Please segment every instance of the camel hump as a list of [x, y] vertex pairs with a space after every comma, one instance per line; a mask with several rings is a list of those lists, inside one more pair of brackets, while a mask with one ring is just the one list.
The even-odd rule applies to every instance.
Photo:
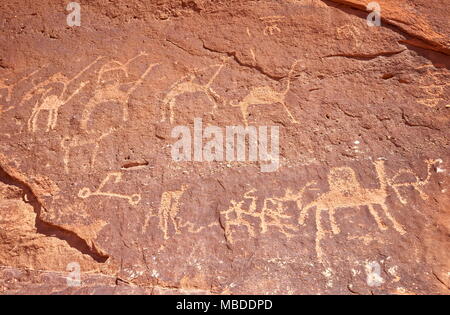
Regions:
[[362, 188], [360, 184], [356, 177], [356, 174], [352, 168], [346, 167], [341, 167], [339, 168], [335, 168], [330, 171], [328, 178], [329, 185], [331, 191], [335, 191], [348, 192], [358, 191]]

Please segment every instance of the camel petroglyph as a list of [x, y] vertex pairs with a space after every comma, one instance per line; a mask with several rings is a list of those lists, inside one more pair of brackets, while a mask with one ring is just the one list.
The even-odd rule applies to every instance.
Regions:
[[218, 76], [225, 66], [225, 63], [228, 58], [221, 64], [212, 65], [203, 69], [198, 70], [197, 72], [205, 71], [211, 68], [217, 67], [217, 69], [210, 79], [205, 84], [195, 83], [194, 81], [197, 77], [194, 73], [184, 77], [172, 85], [169, 91], [166, 95], [163, 100], [163, 111], [161, 123], [167, 121], [167, 116], [166, 112], [169, 111], [169, 119], [170, 123], [174, 123], [175, 117], [174, 109], [177, 103], [177, 98], [182, 95], [186, 93], [202, 93], [208, 97], [209, 101], [213, 104], [213, 108], [212, 113], [218, 108], [218, 102], [220, 102], [221, 98], [212, 88], [214, 82]]
[[[131, 62], [142, 56], [148, 55], [144, 53], [140, 53], [140, 54], [124, 63], [121, 63], [115, 60], [108, 63], [102, 66], [99, 72], [97, 82], [97, 88], [95, 90], [94, 94], [86, 105], [83, 112], [80, 125], [83, 130], [87, 130], [89, 121], [90, 121], [92, 113], [98, 105], [107, 102], [114, 102], [122, 105], [123, 114], [122, 118], [124, 122], [129, 120], [128, 105], [129, 99], [131, 95], [144, 81], [144, 80], [153, 68], [159, 65], [159, 63], [155, 63], [148, 66], [144, 73], [140, 76], [138, 80], [126, 83], [122, 83], [117, 79], [106, 81], [103, 76], [108, 72], [117, 71], [123, 72], [128, 79], [129, 75], [129, 66]], [[126, 91], [122, 90], [122, 86], [131, 85]]]
[[69, 174], [69, 166], [71, 159], [70, 157], [72, 149], [75, 148], [85, 146], [92, 146], [93, 148], [89, 162], [89, 166], [91, 170], [94, 168], [99, 151], [102, 140], [112, 134], [115, 130], [111, 128], [108, 131], [99, 133], [96, 136], [92, 134], [85, 135], [77, 135], [73, 137], [65, 136], [61, 142], [61, 147], [64, 153], [63, 157], [64, 169], [66, 174]]
[[[46, 133], [56, 128], [60, 108], [72, 100], [87, 84], [86, 82], [81, 82], [78, 88], [68, 96], [65, 96], [71, 83], [79, 78], [98, 61], [102, 57], [98, 57], [95, 61], [90, 64], [72, 78], [68, 78], [60, 72], [53, 75], [48, 79], [38, 84], [26, 93], [20, 104], [33, 98], [35, 94], [40, 94], [40, 95], [33, 109], [30, 117], [28, 121], [28, 130], [33, 132], [37, 131], [38, 127], [37, 125], [39, 116], [43, 111], [47, 111], [48, 113]], [[57, 85], [62, 85], [62, 91], [54, 93], [55, 89]]]
[[392, 224], [395, 230], [402, 235], [406, 233], [404, 227], [398, 223], [390, 213], [386, 204], [388, 180], [385, 173], [384, 161], [376, 161], [374, 164], [380, 187], [377, 189], [367, 189], [362, 187], [356, 177], [355, 171], [349, 167], [341, 167], [333, 168], [328, 175], [329, 191], [321, 195], [314, 201], [301, 208], [299, 219], [299, 224], [304, 226], [308, 212], [315, 208], [315, 218], [317, 231], [315, 248], [318, 259], [322, 264], [324, 255], [321, 246], [321, 242], [325, 236], [326, 232], [321, 223], [322, 212], [328, 212], [329, 217], [333, 234], [340, 234], [340, 229], [335, 219], [337, 209], [350, 208], [357, 208], [363, 206], [367, 206], [371, 215], [372, 215], [380, 230], [386, 230], [387, 226], [382, 221], [374, 206], [379, 205], [386, 216]]
[[294, 117], [289, 109], [286, 104], [286, 97], [291, 87], [291, 83], [294, 71], [299, 61], [300, 60], [296, 60], [291, 67], [287, 77], [287, 81], [285, 89], [281, 91], [277, 91], [271, 87], [267, 86], [254, 87], [240, 102], [236, 103], [232, 101], [230, 103], [231, 106], [240, 108], [242, 116], [245, 126], [248, 126], [249, 107], [256, 105], [264, 105], [281, 104], [292, 122], [297, 124], [298, 122]]
[[46, 67], [48, 65], [44, 65], [46, 66], [41, 67], [20, 79], [15, 83], [10, 85], [6, 83], [6, 79], [0, 79], [0, 91], [2, 90], [6, 90], [6, 93], [5, 100], [8, 104], [11, 100], [14, 92], [15, 87], [20, 83], [27, 80], [33, 76], [37, 73], [42, 69]]

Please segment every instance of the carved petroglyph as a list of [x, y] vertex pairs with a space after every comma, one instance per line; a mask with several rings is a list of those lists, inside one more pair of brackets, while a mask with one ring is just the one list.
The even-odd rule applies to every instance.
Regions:
[[286, 104], [286, 97], [290, 89], [292, 79], [295, 68], [299, 61], [300, 60], [296, 60], [291, 67], [288, 75], [286, 87], [283, 91], [280, 92], [275, 90], [271, 87], [267, 86], [256, 87], [252, 88], [249, 94], [245, 96], [243, 100], [238, 103], [231, 101], [230, 104], [231, 106], [240, 108], [244, 124], [248, 126], [249, 107], [255, 105], [264, 105], [281, 104], [288, 115], [290, 119], [293, 123], [298, 123], [288, 108]]
[[47, 67], [45, 66], [34, 71], [20, 79], [15, 83], [10, 85], [6, 84], [6, 83], [4, 79], [0, 79], [0, 91], [5, 90], [6, 90], [6, 94], [4, 97], [6, 102], [8, 103], [11, 101], [14, 91], [14, 90], [18, 84], [27, 80], [33, 76], [41, 70], [41, 69]]
[[162, 194], [158, 211], [156, 213], [153, 209], [150, 213], [146, 215], [145, 221], [142, 229], [142, 233], [145, 234], [148, 228], [151, 218], [158, 218], [158, 228], [162, 231], [164, 239], [166, 240], [170, 239], [171, 232], [169, 231], [173, 230], [174, 234], [178, 234], [185, 230], [189, 233], [194, 234], [200, 233], [209, 228], [220, 226], [218, 222], [213, 222], [207, 225], [199, 226], [192, 222], [183, 220], [179, 215], [181, 204], [180, 202], [181, 198], [188, 188], [188, 185], [183, 185], [179, 190], [171, 191], [167, 191]]
[[[400, 188], [404, 188], [411, 187], [415, 189], [423, 200], [428, 200], [428, 195], [423, 191], [423, 187], [429, 183], [431, 176], [431, 172], [433, 165], [439, 164], [442, 161], [438, 160], [430, 160], [432, 159], [424, 161], [427, 165], [427, 175], [425, 179], [420, 179], [420, 177], [411, 170], [407, 169], [402, 169], [398, 171], [394, 177], [388, 180], [389, 185], [393, 188], [400, 201], [404, 204], [408, 204], [406, 200], [400, 193]], [[407, 177], [410, 176], [414, 177], [414, 181], [410, 182], [399, 182], [403, 177]]]
[[93, 148], [91, 155], [90, 162], [90, 170], [94, 167], [100, 146], [102, 140], [113, 133], [115, 129], [111, 129], [106, 132], [101, 133], [98, 137], [94, 137], [91, 133], [87, 136], [83, 136], [77, 135], [71, 138], [72, 137], [65, 136], [61, 142], [61, 146], [64, 152], [63, 159], [65, 173], [68, 174], [69, 172], [70, 155], [73, 148], [91, 145]]
[[14, 86], [12, 85], [7, 85], [5, 81], [2, 79], [0, 79], [0, 91], [6, 89], [6, 98], [5, 96], [6, 102], [10, 102], [11, 98], [12, 90]]
[[6, 105], [5, 108], [0, 108], [0, 116], [4, 113], [5, 113], [11, 110], [12, 108], [13, 110], [13, 106], [10, 106], [6, 108]]
[[87, 84], [81, 83], [79, 88], [65, 100], [56, 95], [49, 95], [49, 92], [53, 90], [51, 89], [46, 90], [44, 94], [42, 95], [43, 101], [41, 97], [39, 100], [39, 104], [35, 106], [28, 122], [28, 127], [29, 131], [35, 132], [37, 129], [37, 122], [39, 114], [43, 111], [48, 111], [47, 129], [45, 130], [48, 132], [55, 129], [57, 122], [60, 107], [64, 105], [70, 101], [75, 95], [79, 93], [82, 88]]
[[337, 34], [336, 38], [340, 40], [345, 39], [349, 39], [355, 43], [355, 47], [358, 48], [361, 46], [361, 40], [360, 40], [362, 37], [358, 28], [353, 25], [348, 24], [340, 27], [336, 29]]
[[[53, 75], [49, 78], [38, 84], [26, 93], [21, 103], [32, 99], [36, 93], [40, 95], [32, 111], [32, 113], [28, 121], [28, 131], [36, 132], [38, 128], [37, 124], [40, 113], [47, 110], [48, 114], [46, 132], [55, 129], [56, 126], [60, 108], [71, 101], [75, 95], [77, 95], [84, 87], [88, 83], [82, 82], [76, 90], [70, 94], [66, 96], [69, 85], [80, 77], [84, 73], [92, 67], [96, 62], [103, 57], [99, 57], [72, 78], [68, 78], [60, 72]], [[59, 93], [55, 87], [62, 84], [62, 89]]]
[[[426, 95], [426, 97], [419, 98], [418, 101], [421, 104], [431, 108], [437, 106], [441, 101], [448, 100], [448, 95], [446, 99], [446, 90], [449, 85], [450, 87], [450, 73], [446, 70], [436, 70], [433, 65], [425, 65], [415, 68], [418, 70], [425, 69], [426, 76], [420, 76], [419, 83], [419, 87]], [[427, 80], [427, 83], [422, 81]]]
[[198, 78], [194, 73], [184, 77], [172, 85], [169, 91], [163, 100], [163, 107], [162, 122], [167, 121], [167, 111], [169, 114], [169, 119], [170, 123], [174, 123], [175, 118], [175, 114], [174, 110], [177, 103], [177, 98], [186, 93], [202, 93], [207, 96], [209, 100], [213, 105], [212, 114], [218, 107], [218, 103], [222, 101], [220, 96], [212, 88], [212, 86], [217, 77], [225, 66], [226, 61], [230, 58], [226, 58], [223, 63], [214, 65], [201, 69], [195, 72], [202, 72], [214, 68], [218, 68], [208, 81], [204, 84], [193, 82]]
[[[290, 189], [286, 189], [284, 197], [276, 197], [264, 198], [261, 210], [258, 211], [257, 206], [258, 198], [253, 195], [257, 190], [251, 189], [244, 194], [244, 199], [238, 202], [231, 200], [231, 207], [221, 213], [224, 219], [223, 223], [225, 231], [225, 235], [229, 243], [234, 243], [233, 233], [236, 227], [245, 227], [248, 234], [252, 237], [257, 237], [257, 230], [262, 234], [267, 233], [271, 227], [276, 229], [286, 237], [291, 238], [298, 229], [298, 227], [290, 223], [292, 217], [286, 213], [285, 202], [294, 202], [297, 204], [302, 204], [303, 192], [315, 183], [309, 183], [295, 194]], [[255, 218], [259, 228], [255, 228]], [[245, 209], [244, 205], [250, 201], [250, 203]]]
[[187, 231], [192, 234], [197, 234], [209, 228], [220, 226], [218, 222], [213, 222], [205, 226], [198, 226], [195, 224], [189, 221], [187, 221], [183, 223], [180, 223], [180, 228], [187, 228]]
[[323, 227], [321, 220], [322, 212], [328, 212], [329, 217], [333, 234], [339, 234], [340, 230], [336, 222], [336, 210], [346, 208], [355, 208], [363, 206], [367, 206], [369, 210], [380, 230], [386, 230], [387, 226], [382, 221], [374, 206], [379, 205], [392, 224], [395, 230], [401, 234], [406, 234], [405, 230], [395, 219], [390, 213], [386, 204], [388, 180], [385, 173], [384, 161], [377, 161], [374, 163], [380, 187], [377, 189], [369, 189], [363, 188], [357, 179], [354, 170], [349, 167], [344, 167], [332, 168], [328, 176], [329, 191], [320, 195], [317, 199], [301, 208], [299, 219], [299, 224], [304, 225], [308, 212], [315, 208], [316, 231], [316, 253], [320, 262], [324, 263], [324, 254], [321, 247], [321, 242], [326, 235], [326, 231]]
[[[105, 80], [104, 75], [114, 71], [122, 72], [127, 79], [130, 76], [129, 69], [130, 64], [138, 58], [142, 56], [148, 56], [144, 53], [141, 53], [126, 62], [122, 63], [116, 60], [111, 61], [102, 66], [98, 74], [97, 84], [94, 94], [86, 105], [82, 115], [81, 123], [80, 124], [82, 129], [87, 130], [89, 121], [90, 121], [92, 113], [97, 107], [103, 103], [111, 101], [121, 104], [123, 112], [123, 121], [128, 121], [129, 117], [128, 108], [129, 99], [132, 94], [144, 81], [144, 80], [153, 68], [159, 65], [159, 63], [149, 65], [142, 75], [135, 81], [123, 83], [117, 79]], [[126, 86], [130, 87], [125, 91], [121, 89]]]
[[277, 23], [279, 23], [285, 19], [285, 16], [266, 16], [268, 17], [263, 17], [259, 19], [266, 25], [264, 29], [263, 34], [267, 36], [272, 35], [274, 35], [277, 31], [277, 33], [281, 33], [281, 30]]
[[114, 198], [124, 199], [128, 201], [130, 205], [137, 205], [141, 201], [141, 197], [139, 194], [127, 195], [104, 191], [104, 187], [109, 183], [117, 184], [121, 182], [122, 178], [122, 173], [110, 173], [106, 177], [95, 191], [92, 191], [88, 188], [84, 188], [79, 191], [78, 196], [83, 199], [86, 199], [93, 196], [98, 196]]
[[[188, 185], [183, 185], [179, 190], [171, 191], [167, 191], [163, 193], [161, 197], [159, 209], [156, 214], [153, 210], [146, 216], [142, 231], [144, 233], [146, 232], [149, 224], [150, 218], [155, 217], [159, 218], [159, 227], [163, 233], [164, 239], [169, 239], [170, 230], [173, 229], [176, 234], [180, 233], [180, 218], [177, 218], [178, 214], [180, 210], [180, 200], [185, 191], [188, 189]], [[193, 228], [192, 224], [190, 228]]]
[[159, 222], [159, 226], [162, 231], [164, 235], [164, 239], [169, 239], [169, 233], [170, 223], [171, 223], [176, 235], [179, 231], [179, 224], [177, 220], [177, 216], [179, 212], [180, 208], [180, 200], [187, 188], [187, 186], [182, 186], [180, 190], [164, 192], [161, 198], [160, 209], [159, 207], [158, 215], [160, 220]]

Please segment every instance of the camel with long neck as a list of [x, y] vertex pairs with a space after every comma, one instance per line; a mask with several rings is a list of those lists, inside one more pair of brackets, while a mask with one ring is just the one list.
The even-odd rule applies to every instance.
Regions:
[[328, 175], [329, 191], [321, 195], [315, 200], [302, 208], [299, 217], [299, 224], [304, 225], [309, 210], [316, 209], [316, 225], [317, 229], [316, 240], [316, 250], [319, 260], [322, 261], [323, 254], [320, 243], [325, 234], [321, 221], [321, 215], [323, 211], [328, 211], [330, 221], [333, 234], [339, 234], [340, 230], [335, 218], [337, 210], [347, 208], [357, 208], [366, 205], [381, 230], [386, 230], [387, 226], [382, 221], [374, 207], [376, 205], [380, 206], [386, 216], [392, 224], [395, 230], [402, 234], [406, 233], [404, 229], [389, 212], [386, 202], [388, 181], [385, 172], [384, 161], [376, 161], [374, 164], [380, 188], [370, 189], [363, 188], [357, 179], [354, 170], [348, 167], [343, 167], [333, 168]]
[[300, 60], [296, 60], [292, 65], [287, 77], [287, 81], [285, 89], [281, 91], [278, 91], [269, 86], [260, 86], [252, 88], [250, 91], [240, 102], [236, 103], [232, 101], [229, 103], [233, 107], [240, 107], [241, 113], [245, 126], [248, 126], [249, 108], [250, 106], [261, 105], [270, 105], [281, 104], [288, 116], [292, 123], [298, 124], [299, 123], [293, 115], [289, 109], [286, 104], [286, 98], [287, 94], [290, 90], [294, 72], [295, 68]]

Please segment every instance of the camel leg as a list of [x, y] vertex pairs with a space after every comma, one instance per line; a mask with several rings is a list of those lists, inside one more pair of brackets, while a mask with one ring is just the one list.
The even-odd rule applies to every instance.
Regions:
[[369, 211], [371, 215], [372, 215], [376, 222], [380, 230], [386, 230], [387, 228], [387, 227], [382, 221], [380, 217], [374, 208], [373, 205], [368, 205]]
[[213, 104], [213, 115], [215, 111], [216, 110], [218, 109], [218, 105], [217, 100], [221, 100], [221, 97], [211, 88], [208, 89], [209, 93], [206, 93], [209, 99]]
[[249, 104], [243, 103], [242, 102], [239, 106], [241, 110], [241, 114], [242, 114], [245, 127], [248, 127], [248, 117], [249, 115], [248, 110]]
[[298, 222], [300, 225], [304, 225], [306, 218], [308, 214], [308, 210], [311, 208], [307, 206], [302, 209], [301, 208], [300, 215], [298, 221]]
[[128, 101], [126, 101], [123, 105], [123, 121], [128, 121], [129, 117], [128, 106]]
[[46, 132], [49, 132], [52, 128], [53, 120], [53, 116], [52, 111], [54, 111], [50, 109], [49, 111], [48, 109], [47, 125]]
[[294, 117], [290, 111], [285, 103], [286, 102], [281, 102], [282, 105], [290, 118], [293, 123], [297, 124], [299, 123]]
[[40, 109], [36, 109], [38, 110], [34, 110], [30, 118], [29, 123], [29, 130], [35, 132], [36, 130], [36, 126], [39, 115], [41, 111]]
[[167, 112], [168, 102], [165, 100], [164, 99], [162, 108], [161, 121], [159, 122], [165, 122], [167, 118], [166, 115], [167, 117]]
[[391, 214], [390, 214], [388, 209], [386, 205], [385, 204], [381, 204], [382, 209], [383, 209], [385, 214], [392, 223], [396, 231], [397, 230], [402, 235], [406, 233], [406, 232], [402, 225], [399, 224]]
[[323, 256], [324, 258], [324, 256], [321, 245], [321, 242], [325, 235], [325, 232], [322, 226], [321, 221], [321, 209], [317, 209], [316, 212], [316, 226], [317, 230], [316, 233], [315, 248], [317, 257], [320, 263], [323, 264], [324, 262]]
[[175, 99], [171, 99], [169, 103], [169, 116], [170, 114], [169, 120], [172, 125], [174, 122], [174, 118], [175, 114], [174, 111], [175, 103]]
[[337, 224], [335, 218], [335, 213], [336, 209], [334, 208], [330, 208], [328, 212], [329, 212], [329, 216], [330, 222], [332, 229], [333, 234], [335, 234], [335, 235], [340, 233], [340, 229]]
[[32, 131], [33, 127], [33, 123], [35, 114], [35, 110], [34, 109], [28, 121], [28, 130], [31, 131]]
[[87, 130], [90, 118], [91, 118], [92, 111], [96, 108], [97, 104], [96, 100], [95, 99], [91, 99], [87, 104], [83, 112], [80, 124], [80, 126], [83, 130]]
[[411, 185], [418, 191], [420, 196], [423, 199], [421, 200], [426, 200], [428, 199], [428, 195], [420, 188], [420, 184], [418, 183], [414, 184]]
[[50, 121], [49, 122], [50, 129], [54, 130], [56, 128], [58, 116], [59, 112], [57, 111], [60, 109], [52, 109], [51, 111], [50, 109], [49, 117]]

